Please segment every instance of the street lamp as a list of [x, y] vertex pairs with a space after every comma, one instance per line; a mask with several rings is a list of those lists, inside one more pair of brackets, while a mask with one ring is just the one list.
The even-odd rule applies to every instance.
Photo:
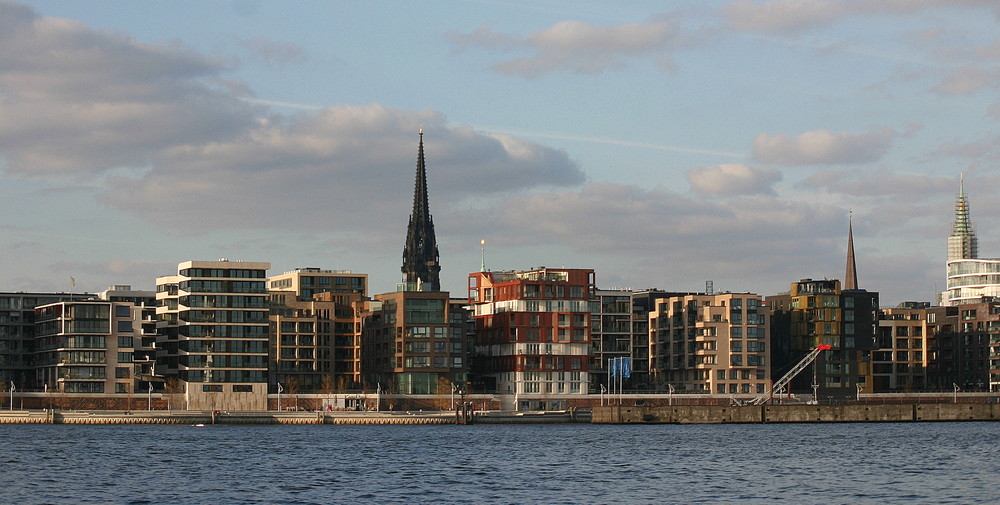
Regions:
[[281, 410], [281, 393], [283, 392], [283, 388], [281, 384], [277, 382], [277, 411], [280, 412]]
[[151, 411], [151, 396], [153, 391], [153, 387], [151, 382], [149, 382], [148, 387], [148, 410]]
[[10, 381], [10, 387], [11, 385], [10, 394], [10, 410], [13, 411], [14, 409], [14, 399], [15, 383], [12, 381]]
[[455, 410], [455, 405], [454, 398], [457, 387], [453, 382], [451, 385], [451, 410]]

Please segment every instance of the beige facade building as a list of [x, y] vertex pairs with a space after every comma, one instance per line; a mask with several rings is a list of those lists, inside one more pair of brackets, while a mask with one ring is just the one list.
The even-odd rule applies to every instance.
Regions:
[[275, 387], [281, 383], [286, 391], [313, 392], [328, 392], [361, 388], [360, 350], [361, 322], [358, 314], [367, 295], [367, 274], [304, 267], [269, 278], [270, 308], [270, 381]]
[[727, 394], [762, 394], [768, 391], [771, 381], [769, 369], [770, 349], [768, 342], [768, 319], [758, 312], [763, 300], [759, 295], [747, 293], [725, 293], [712, 295], [703, 294], [672, 297], [656, 301], [655, 307], [649, 316], [649, 369], [657, 386], [666, 389], [673, 387], [676, 392]]
[[134, 366], [133, 361], [137, 338], [141, 331], [134, 316], [135, 305], [131, 302], [76, 301], [51, 303], [35, 308], [35, 361], [38, 380], [47, 391], [66, 393], [134, 393]]
[[188, 408], [198, 410], [266, 410], [268, 355], [268, 300], [266, 273], [271, 263], [222, 260], [215, 261], [188, 261], [178, 264], [178, 275], [159, 277], [156, 282], [158, 330], [162, 333], [163, 361], [158, 364], [163, 375], [176, 375], [184, 389]]

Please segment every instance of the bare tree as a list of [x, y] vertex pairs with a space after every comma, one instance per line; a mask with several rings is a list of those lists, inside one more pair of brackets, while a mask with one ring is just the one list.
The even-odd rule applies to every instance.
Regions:
[[174, 396], [181, 391], [180, 381], [175, 377], [170, 377], [166, 379], [164, 386], [164, 390], [168, 395], [168, 409], [172, 411]]
[[289, 395], [293, 396], [294, 402], [294, 407], [295, 411], [298, 411], [298, 401], [297, 394], [300, 388], [300, 382], [298, 378], [293, 376], [287, 379], [285, 383], [285, 389]]

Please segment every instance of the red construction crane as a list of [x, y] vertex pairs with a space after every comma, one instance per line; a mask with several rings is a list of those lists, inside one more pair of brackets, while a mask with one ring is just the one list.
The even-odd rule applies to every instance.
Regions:
[[779, 391], [785, 387], [792, 379], [807, 367], [815, 360], [822, 351], [830, 350], [833, 346], [824, 344], [818, 346], [809, 353], [783, 376], [778, 380], [773, 383], [770, 392], [755, 399], [750, 402], [751, 405], [760, 405], [768, 401], [773, 395], [775, 391]]

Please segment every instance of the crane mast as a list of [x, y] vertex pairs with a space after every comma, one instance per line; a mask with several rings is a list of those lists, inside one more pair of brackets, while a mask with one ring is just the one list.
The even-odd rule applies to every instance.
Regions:
[[772, 384], [770, 393], [759, 397], [750, 402], [751, 405], [760, 405], [764, 403], [773, 396], [774, 392], [782, 389], [796, 376], [813, 362], [823, 350], [830, 350], [833, 346], [824, 344], [818, 346], [804, 357], [783, 376]]

